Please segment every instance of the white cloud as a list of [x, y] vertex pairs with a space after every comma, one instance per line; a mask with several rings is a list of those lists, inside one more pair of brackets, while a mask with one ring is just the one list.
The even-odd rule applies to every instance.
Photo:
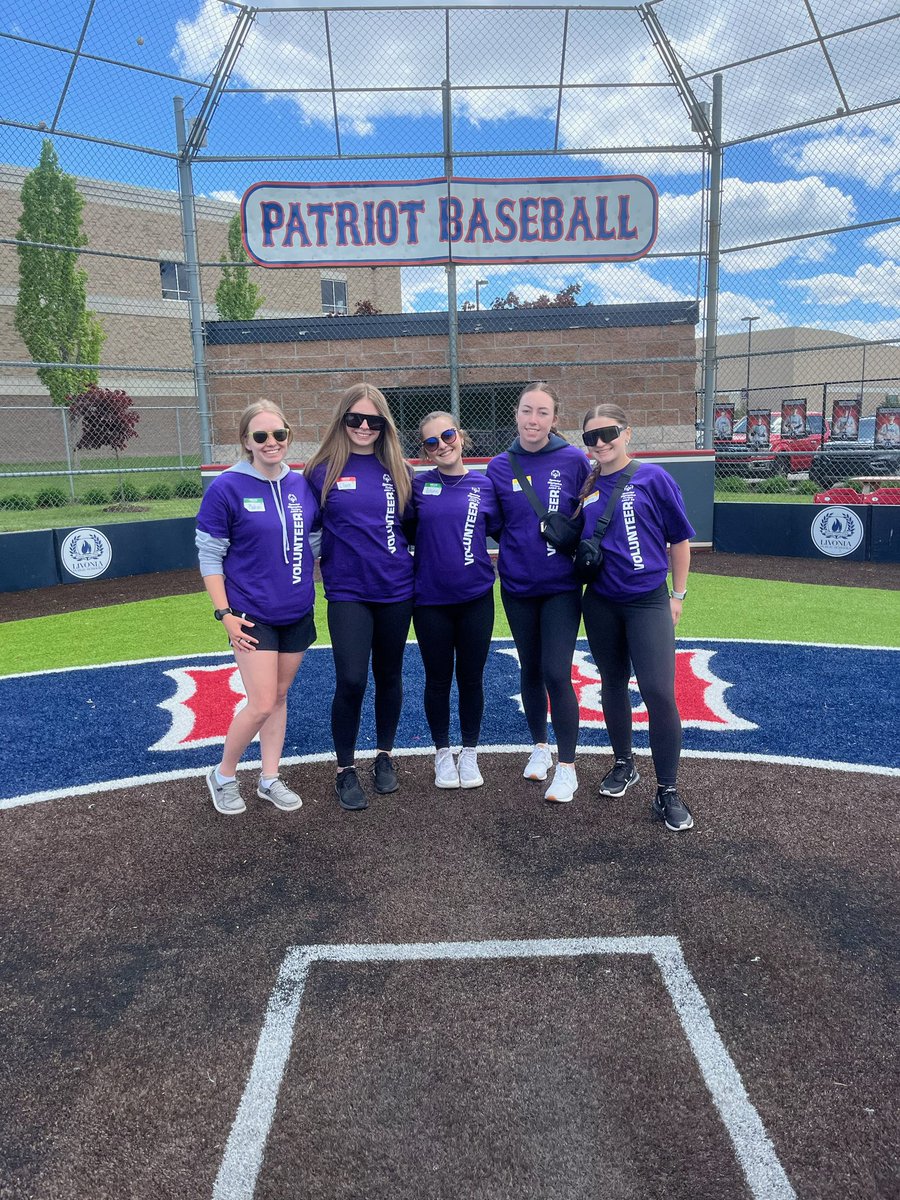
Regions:
[[241, 197], [233, 190], [214, 190], [209, 193], [210, 198], [223, 202], [239, 204]]
[[[851, 304], [874, 304], [892, 308], [900, 306], [900, 264], [890, 259], [878, 264], [863, 264], [851, 275], [829, 273], [802, 279], [786, 279], [783, 286], [807, 292], [805, 303], [835, 306]], [[895, 334], [899, 331], [895, 322]]]
[[900, 223], [881, 230], [865, 239], [864, 245], [885, 257], [900, 260]]
[[887, 184], [893, 191], [900, 188], [898, 165], [900, 161], [900, 114], [891, 109], [836, 123], [826, 130], [801, 139], [796, 136], [777, 140], [772, 149], [776, 159], [800, 174], [810, 173], [841, 176], [860, 180], [869, 186], [877, 188]]

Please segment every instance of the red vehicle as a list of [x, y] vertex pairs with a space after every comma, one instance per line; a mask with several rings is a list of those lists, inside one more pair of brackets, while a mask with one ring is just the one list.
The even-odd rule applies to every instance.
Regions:
[[[771, 412], [770, 446], [755, 453], [752, 446], [748, 447], [752, 461], [752, 470], [760, 475], [778, 472], [787, 474], [808, 471], [814, 454], [830, 438], [830, 425], [824, 421], [821, 413], [811, 412], [806, 415], [806, 431], [803, 436], [786, 438], [781, 436], [781, 412]], [[735, 445], [746, 445], [747, 418], [743, 417], [735, 426], [733, 441]]]

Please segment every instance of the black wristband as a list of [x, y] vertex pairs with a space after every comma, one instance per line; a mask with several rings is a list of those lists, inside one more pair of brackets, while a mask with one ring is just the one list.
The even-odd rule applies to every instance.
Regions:
[[214, 609], [214, 618], [219, 621], [223, 620], [224, 616], [229, 615], [235, 615], [233, 611], [230, 607], [219, 609]]

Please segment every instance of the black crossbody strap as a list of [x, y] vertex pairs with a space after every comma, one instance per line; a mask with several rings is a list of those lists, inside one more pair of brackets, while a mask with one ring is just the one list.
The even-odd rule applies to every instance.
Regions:
[[620, 478], [610, 496], [603, 514], [598, 521], [590, 540], [598, 549], [610, 522], [615, 506], [630, 479], [636, 472], [640, 464], [632, 460], [622, 471]]
[[541, 503], [532, 485], [524, 473], [517, 457], [511, 451], [507, 451], [513, 473], [523, 492], [526, 496], [531, 506], [541, 522], [545, 522], [549, 514], [547, 509]]

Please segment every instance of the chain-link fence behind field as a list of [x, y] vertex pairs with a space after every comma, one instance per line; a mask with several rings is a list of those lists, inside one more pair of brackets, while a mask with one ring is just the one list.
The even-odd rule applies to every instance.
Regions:
[[[278, 399], [298, 426], [305, 455], [341, 387], [365, 375], [387, 392], [410, 454], [423, 412], [456, 406], [479, 454], [495, 453], [511, 436], [514, 398], [526, 380], [548, 377], [563, 397], [563, 429], [576, 436], [588, 399], [624, 401], [644, 450], [711, 444], [710, 401], [733, 402], [734, 426], [756, 409], [780, 415], [784, 398], [802, 400], [830, 431], [835, 397], [859, 397], [861, 421], [890, 403], [900, 371], [900, 97], [896, 67], [900, 14], [893, 0], [839, 6], [831, 0], [785, 0], [779, 5], [718, 0], [566, 7], [255, 8], [214, 0], [162, 10], [148, 0], [102, 7], [89, 0], [20, 0], [0, 28], [0, 64], [5, 80], [0, 141], [0, 503], [57, 488], [68, 497], [113, 490], [123, 462], [135, 491], [161, 490], [200, 460], [233, 455], [235, 416], [248, 397]], [[637, 261], [496, 261], [485, 243], [483, 261], [453, 265], [346, 265], [270, 270], [249, 261], [234, 234], [240, 197], [260, 180], [390, 184], [405, 180], [649, 177], [659, 194], [658, 237]], [[52, 273], [84, 271], [83, 302], [102, 332], [102, 343], [78, 372], [89, 337], [32, 337], [19, 310], [29, 253]], [[142, 418], [121, 454], [83, 448], [50, 396], [65, 371], [70, 396], [93, 384], [127, 393]], [[23, 185], [49, 146], [83, 201], [80, 225], [34, 221], [23, 236]], [[774, 449], [772, 478], [732, 472], [744, 449], [718, 445], [720, 487], [787, 487], [794, 496], [813, 494], [812, 465]], [[547, 319], [541, 327], [501, 332], [497, 320], [537, 311]], [[420, 336], [393, 323], [431, 313], [435, 327]], [[682, 313], [660, 325], [660, 305]], [[244, 333], [219, 337], [225, 319]], [[278, 331], [285, 322], [297, 328], [290, 342]]]

